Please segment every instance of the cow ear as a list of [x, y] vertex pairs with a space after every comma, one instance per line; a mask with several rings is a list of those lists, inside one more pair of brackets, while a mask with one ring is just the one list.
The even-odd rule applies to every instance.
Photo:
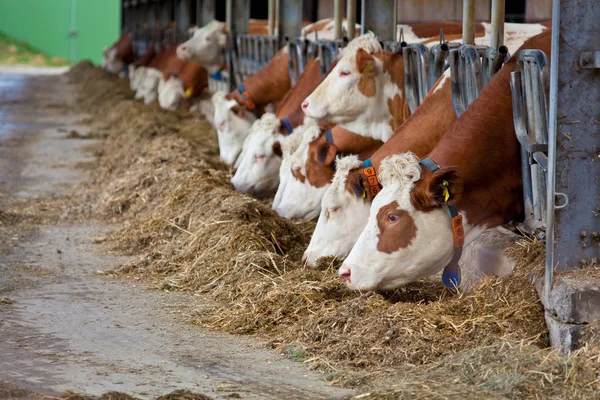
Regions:
[[346, 185], [347, 190], [352, 193], [358, 198], [367, 198], [367, 192], [364, 180], [363, 179], [363, 174], [357, 170], [352, 170], [354, 171], [349, 171], [347, 178]]
[[337, 148], [332, 144], [328, 142], [322, 142], [317, 144], [316, 160], [319, 164], [328, 166], [334, 163], [337, 153]]
[[273, 144], [272, 148], [275, 155], [282, 157], [282, 149], [281, 145], [279, 141], [275, 141]]
[[461, 199], [463, 190], [463, 185], [458, 173], [458, 169], [453, 167], [446, 167], [439, 170], [419, 181], [413, 189], [411, 193], [411, 200], [416, 209], [423, 211], [429, 211], [433, 209], [438, 208], [445, 204], [455, 204]]
[[369, 54], [361, 48], [357, 52], [356, 60], [358, 72], [362, 74], [375, 74], [377, 68], [375, 57], [371, 54]]

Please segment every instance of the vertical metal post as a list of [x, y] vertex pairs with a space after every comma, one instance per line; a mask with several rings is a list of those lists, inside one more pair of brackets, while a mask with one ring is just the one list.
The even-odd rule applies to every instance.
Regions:
[[463, 44], [475, 44], [475, 0], [463, 0]]
[[[552, 169], [551, 180], [556, 179], [556, 192], [566, 193], [566, 199], [558, 197], [556, 201], [564, 204], [567, 199], [569, 205], [553, 212], [554, 218], [553, 239], [547, 239], [547, 251], [554, 251], [554, 255], [548, 254], [548, 267], [560, 270], [574, 269], [600, 254], [600, 185], [598, 181], [600, 174], [599, 152], [600, 122], [598, 111], [598, 100], [600, 96], [600, 62], [589, 62], [600, 57], [600, 45], [596, 39], [600, 36], [600, 3], [596, 0], [554, 0], [553, 18], [552, 67], [550, 98], [550, 130], [552, 138], [556, 138], [556, 169]], [[548, 193], [554, 187], [548, 184]], [[585, 54], [590, 54], [593, 58], [587, 58]], [[549, 198], [549, 202], [554, 202], [555, 198]], [[553, 208], [549, 203], [548, 212]]]
[[303, 0], [280, 0], [281, 2], [279, 9], [278, 33], [279, 39], [280, 47], [284, 46], [285, 37], [291, 38], [294, 37], [298, 37], [301, 35], [303, 15]]
[[275, 33], [276, 19], [276, 0], [269, 0], [268, 3], [268, 34], [270, 35], [274, 35]]
[[490, 47], [496, 49], [503, 43], [504, 31], [505, 9], [505, 0], [492, 0], [491, 28], [490, 39]]
[[177, 24], [177, 28], [180, 32], [185, 33], [190, 25], [190, 21], [191, 17], [190, 13], [191, 9], [191, 5], [190, 0], [176, 0], [175, 19]]
[[235, 32], [235, 34], [243, 34], [248, 33], [250, 14], [250, 0], [227, 0], [226, 17], [227, 27], [229, 32]]
[[206, 25], [210, 22], [216, 19], [216, 0], [197, 0], [197, 19], [196, 19], [198, 27], [201, 27]]
[[347, 14], [346, 18], [347, 22], [347, 36], [349, 40], [352, 40], [355, 36], [356, 14], [356, 0], [347, 0]]
[[343, 9], [344, 5], [343, 0], [334, 0], [334, 12], [333, 16], [334, 22], [334, 40], [341, 40], [343, 37], [342, 29]]
[[380, 41], [392, 41], [396, 40], [397, 17], [397, 0], [361, 0], [361, 8], [362, 12], [361, 19], [361, 34], [371, 31], [377, 35]]

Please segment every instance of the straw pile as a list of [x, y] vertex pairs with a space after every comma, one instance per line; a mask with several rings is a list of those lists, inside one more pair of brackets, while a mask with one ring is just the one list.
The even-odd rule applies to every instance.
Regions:
[[[463, 398], [480, 398], [485, 391], [493, 398], [512, 398], [525, 395], [533, 396], [534, 389], [547, 391], [549, 397], [558, 396], [569, 385], [584, 393], [599, 386], [586, 358], [597, 353], [594, 346], [570, 360], [541, 349], [547, 342], [542, 308], [531, 283], [532, 272], [538, 272], [543, 260], [543, 248], [535, 242], [522, 242], [511, 251], [518, 264], [512, 276], [487, 279], [467, 293], [447, 293], [439, 282], [422, 281], [392, 292], [363, 294], [349, 292], [336, 278], [336, 260], [322, 260], [318, 269], [303, 268], [300, 261], [315, 223], [290, 222], [277, 216], [266, 203], [235, 192], [229, 182], [232, 172], [219, 163], [215, 133], [202, 118], [185, 112], [169, 112], [130, 100], [124, 89], [128, 83], [104, 76], [104, 72], [81, 66], [85, 79], [73, 78], [91, 98], [102, 87], [103, 93], [82, 108], [94, 115], [95, 132], [107, 138], [97, 153], [100, 160], [87, 189], [99, 197], [94, 214], [123, 223], [123, 228], [107, 237], [106, 244], [111, 248], [137, 257], [113, 273], [147, 280], [160, 289], [198, 292], [213, 300], [194, 315], [196, 323], [233, 333], [263, 333], [271, 339], [270, 343], [292, 357], [333, 372], [332, 378], [343, 379], [348, 384], [360, 384], [394, 373], [396, 382], [404, 373], [399, 389], [372, 396], [376, 398], [433, 398], [431, 393], [445, 385], [450, 399], [453, 389]], [[561, 368], [577, 364], [586, 371], [576, 378]]]

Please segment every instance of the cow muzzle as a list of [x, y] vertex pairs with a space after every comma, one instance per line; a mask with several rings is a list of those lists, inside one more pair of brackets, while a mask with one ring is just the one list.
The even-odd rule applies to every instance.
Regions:
[[319, 102], [313, 99], [308, 98], [303, 101], [301, 106], [304, 113], [308, 116], [312, 118], [318, 119], [322, 119], [326, 117], [327, 113], [327, 107]]

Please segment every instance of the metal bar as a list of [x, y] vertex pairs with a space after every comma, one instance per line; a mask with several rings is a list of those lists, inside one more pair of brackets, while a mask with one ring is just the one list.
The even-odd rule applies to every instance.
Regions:
[[342, 30], [342, 23], [343, 9], [344, 5], [343, 0], [334, 0], [334, 12], [333, 16], [334, 22], [334, 40], [338, 40], [342, 39], [343, 35]]
[[347, 30], [346, 34], [349, 40], [353, 40], [355, 36], [356, 14], [356, 0], [347, 0], [347, 9], [346, 22]]
[[397, 17], [397, 0], [361, 0], [361, 8], [362, 12], [361, 19], [361, 34], [371, 31], [376, 33], [380, 41], [392, 41], [396, 40]]
[[490, 37], [490, 48], [498, 49], [503, 43], [504, 31], [505, 9], [505, 0], [492, 0], [491, 28]]
[[268, 34], [270, 35], [274, 35], [275, 33], [276, 19], [276, 0], [269, 0], [268, 3]]
[[556, 163], [556, 157], [558, 97], [558, 75], [560, 19], [560, 0], [553, 0], [552, 17], [552, 36], [550, 68], [550, 92], [548, 142], [549, 143], [548, 156], [547, 191], [546, 237], [546, 248], [545, 281], [543, 295], [543, 304], [548, 305], [552, 286], [554, 266], [555, 238], [555, 229], [554, 225], [555, 209]]
[[214, 20], [216, 15], [216, 0], [197, 0], [197, 24], [199, 28], [206, 25], [210, 22]]
[[463, 44], [475, 44], [475, 0], [463, 0]]
[[301, 36], [303, 16], [303, 0], [280, 0], [281, 2], [279, 9], [278, 34], [281, 48], [285, 43], [285, 38], [293, 38]]

